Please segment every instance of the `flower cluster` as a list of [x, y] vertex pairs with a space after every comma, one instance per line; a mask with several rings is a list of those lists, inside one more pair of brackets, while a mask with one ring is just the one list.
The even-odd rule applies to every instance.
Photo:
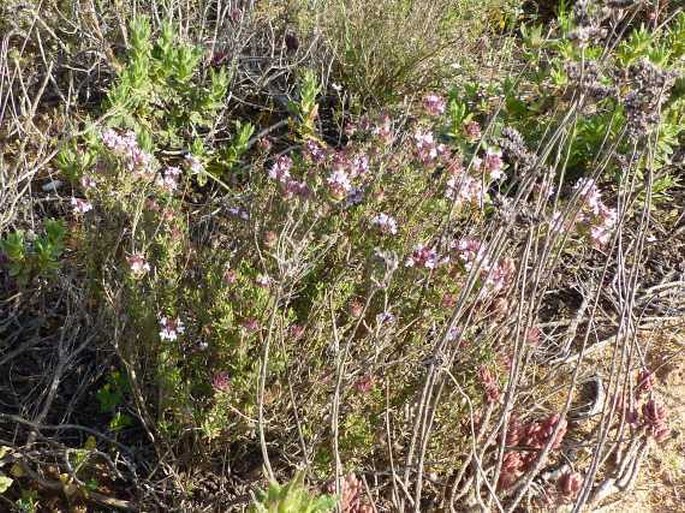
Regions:
[[668, 413], [665, 407], [657, 403], [654, 399], [650, 399], [642, 406], [643, 424], [647, 429], [650, 435], [658, 442], [665, 440], [670, 434], [670, 429], [668, 425]]
[[230, 378], [229, 373], [225, 371], [217, 372], [213, 377], [212, 382], [212, 386], [215, 391], [220, 392], [224, 392], [228, 390], [230, 386]]
[[577, 472], [566, 472], [560, 476], [556, 483], [557, 489], [563, 498], [571, 500], [576, 497], [576, 496], [582, 487], [583, 479], [581, 474]]
[[423, 244], [419, 244], [414, 247], [414, 249], [412, 253], [405, 262], [405, 267], [423, 267], [427, 269], [432, 269], [436, 268], [439, 262], [436, 250]]
[[156, 184], [161, 188], [165, 190], [170, 193], [172, 193], [177, 190], [182, 172], [180, 168], [172, 166], [169, 166], [164, 170], [162, 174], [157, 177]]
[[599, 248], [605, 246], [610, 240], [618, 219], [617, 211], [606, 206], [601, 199], [601, 194], [594, 180], [586, 178], [580, 178], [574, 187], [580, 194], [584, 204], [580, 215], [576, 220], [578, 228], [585, 229], [589, 234], [592, 242], [594, 246]]
[[147, 273], [151, 271], [151, 266], [146, 260], [143, 254], [138, 253], [127, 257], [127, 261], [134, 277], [139, 278], [143, 276]]
[[185, 329], [185, 325], [180, 318], [172, 319], [166, 316], [163, 316], [159, 319], [160, 329], [159, 335], [161, 340], [172, 341], [177, 340], [178, 336], [184, 333]]
[[427, 166], [435, 163], [438, 158], [445, 155], [448, 152], [446, 146], [442, 143], [437, 143], [434, 134], [430, 132], [421, 129], [417, 129], [413, 136], [415, 148], [415, 152], [418, 159], [422, 164]]
[[[541, 450], [550, 442], [552, 451], [559, 448], [567, 430], [567, 421], [557, 413], [541, 420], [535, 420], [525, 424], [520, 423], [515, 417], [511, 421], [506, 436], [506, 446], [511, 447], [525, 447], [527, 451], [512, 450], [505, 453], [500, 480], [498, 484], [500, 489], [508, 488], [513, 484], [529, 469], [533, 466]], [[552, 437], [556, 427], [560, 426], [556, 436]]]
[[482, 182], [463, 172], [453, 174], [446, 183], [445, 197], [453, 201], [458, 205], [480, 205], [485, 201], [486, 195], [486, 189]]
[[205, 169], [200, 159], [196, 155], [188, 154], [184, 157], [189, 170], [192, 173], [197, 175], [203, 173]]
[[120, 135], [112, 129], [108, 128], [102, 132], [101, 139], [104, 145], [115, 155], [123, 159], [125, 168], [139, 178], [150, 178], [152, 174], [152, 155], [140, 148], [138, 144], [135, 132], [131, 131], [127, 131]]
[[291, 198], [297, 196], [306, 196], [309, 192], [309, 188], [304, 182], [296, 180], [292, 178], [290, 172], [293, 166], [293, 161], [288, 155], [282, 155], [274, 162], [268, 172], [269, 178], [281, 184], [283, 193], [286, 198]]
[[[340, 491], [340, 511], [343, 513], [370, 513], [375, 510], [370, 506], [362, 501], [363, 486], [354, 473], [346, 475], [341, 484]], [[326, 487], [326, 491], [330, 494], [335, 494], [335, 483], [330, 481]]]
[[663, 104], [668, 97], [668, 93], [673, 86], [677, 77], [676, 73], [662, 70], [645, 58], [629, 67], [628, 74], [633, 86], [623, 99], [623, 104], [626, 114], [628, 131], [631, 136], [636, 139], [647, 136], [655, 126], [659, 123]]
[[384, 213], [380, 213], [372, 218], [371, 223], [379, 229], [381, 233], [386, 234], [392, 235], [396, 235], [398, 230], [396, 221], [393, 217], [388, 215]]
[[487, 367], [483, 366], [479, 369], [478, 374], [481, 384], [485, 391], [486, 399], [488, 403], [495, 403], [499, 401], [501, 394], [500, 386], [492, 372]]
[[423, 100], [423, 106], [426, 112], [431, 116], [435, 117], [441, 115], [445, 112], [446, 106], [445, 100], [442, 96], [432, 93], [425, 96]]
[[349, 174], [343, 168], [335, 168], [330, 174], [326, 181], [329, 191], [334, 198], [338, 200], [345, 198], [352, 189], [352, 185]]
[[268, 174], [269, 178], [280, 183], [285, 185], [291, 178], [290, 174], [293, 164], [292, 159], [286, 155], [282, 155], [275, 161], [269, 170]]

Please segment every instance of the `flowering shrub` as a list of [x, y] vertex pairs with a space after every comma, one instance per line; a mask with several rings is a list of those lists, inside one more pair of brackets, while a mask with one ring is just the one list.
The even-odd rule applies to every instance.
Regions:
[[[60, 262], [79, 280], [79, 295], [98, 323], [95, 354], [116, 367], [117, 379], [100, 380], [102, 425], [123, 438], [136, 428], [153, 448], [160, 465], [223, 465], [254, 487], [254, 469], [262, 467], [271, 485], [252, 502], [254, 511], [329, 511], [336, 502], [340, 511], [494, 508], [494, 501], [512, 511], [529, 504], [597, 501], [613, 483], [629, 481], [618, 470], [639, 467], [635, 461], [649, 443], [667, 443], [671, 430], [637, 334], [668, 288], [656, 271], [641, 279], [648, 225], [673, 217], [659, 206], [673, 193], [684, 111], [682, 89], [685, 19], [682, 14], [652, 32], [633, 25], [618, 3], [578, 2], [571, 12], [562, 11], [545, 38], [540, 27], [523, 27], [515, 56], [526, 63], [517, 79], [500, 72], [445, 83], [438, 81], [400, 101], [362, 109], [343, 94], [348, 83], [330, 89], [313, 67], [271, 78], [289, 94], [280, 111], [278, 94], [233, 98], [234, 65], [241, 60], [190, 43], [167, 22], [154, 33], [149, 19], [138, 18], [130, 25], [125, 63], [117, 69], [99, 115], [61, 143], [52, 162], [67, 191], [54, 210], [63, 221], [44, 221], [44, 234], [30, 240], [22, 230], [3, 236], [0, 266], [10, 277], [0, 290], [25, 290], [35, 277], [58, 271]], [[316, 497], [304, 488], [304, 476], [277, 486], [302, 465], [311, 481], [325, 484], [330, 496]], [[592, 374], [607, 376], [608, 386], [598, 379], [589, 397], [582, 397], [581, 385]], [[589, 439], [617, 442], [582, 452]], [[229, 17], [235, 25], [248, 14], [239, 9]], [[298, 51], [291, 33], [283, 52]], [[244, 81], [255, 84], [250, 62]]]

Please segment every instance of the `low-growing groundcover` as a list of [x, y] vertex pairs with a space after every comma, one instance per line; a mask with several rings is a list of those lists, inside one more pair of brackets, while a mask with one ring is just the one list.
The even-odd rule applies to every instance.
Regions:
[[[416, 30], [416, 61], [408, 39], [382, 72], [375, 68], [392, 45], [366, 46], [348, 38], [361, 29], [356, 15], [371, 5], [274, 3], [272, 7], [199, 2], [191, 9], [158, 6], [142, 13], [127, 5], [99, 14], [71, 5], [45, 8], [82, 14], [72, 31], [48, 25], [40, 7], [25, 7], [8, 26], [2, 72], [0, 177], [3, 182], [0, 249], [0, 502], [9, 511], [436, 511], [576, 511], [618, 499], [633, 485], [651, 449], [681, 445], [658, 383], [682, 354], [684, 272], [685, 13], [644, 1], [560, 4], [554, 22], [541, 26], [533, 15], [512, 9], [488, 30], [472, 9], [444, 8], [439, 34]], [[485, 50], [475, 62], [425, 70], [426, 61], [475, 31], [497, 58]], [[398, 19], [376, 13], [373, 28], [390, 31]], [[105, 47], [80, 48], [76, 30]], [[334, 9], [335, 17], [316, 31], [317, 17]], [[458, 22], [467, 28], [452, 33], [449, 23]]]

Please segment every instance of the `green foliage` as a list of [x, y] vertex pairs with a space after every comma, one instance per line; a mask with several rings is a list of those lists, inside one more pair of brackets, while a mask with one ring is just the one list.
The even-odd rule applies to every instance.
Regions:
[[60, 220], [48, 219], [44, 223], [43, 233], [32, 240], [28, 240], [26, 234], [23, 230], [17, 230], [6, 235], [0, 242], [0, 248], [6, 255], [9, 261], [9, 268], [10, 276], [14, 277], [20, 285], [27, 285], [34, 276], [51, 276], [59, 267], [59, 260], [64, 249], [64, 241], [66, 230], [64, 222]]
[[154, 134], [159, 143], [176, 147], [181, 146], [186, 139], [196, 138], [213, 123], [216, 115], [223, 106], [230, 79], [226, 70], [210, 70], [205, 80], [199, 70], [203, 54], [199, 47], [180, 40], [171, 22], [165, 23], [158, 38], [153, 43], [149, 19], [138, 17], [132, 23], [128, 62], [119, 75], [119, 80], [108, 96], [110, 105], [111, 123], [121, 126], [142, 127]]
[[304, 485], [304, 475], [299, 473], [289, 483], [282, 485], [276, 482], [272, 482], [265, 491], [259, 493], [249, 511], [253, 513], [325, 513], [333, 510], [336, 504], [335, 498], [327, 495], [316, 496], [307, 490]]

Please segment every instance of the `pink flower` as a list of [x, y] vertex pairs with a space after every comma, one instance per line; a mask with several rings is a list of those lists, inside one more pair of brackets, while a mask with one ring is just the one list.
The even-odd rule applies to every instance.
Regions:
[[446, 103], [444, 98], [434, 93], [431, 93], [424, 97], [423, 106], [427, 113], [432, 116], [438, 116], [444, 113], [446, 107]]
[[358, 154], [351, 159], [350, 165], [351, 171], [350, 173], [352, 178], [366, 174], [369, 170], [369, 160], [367, 156], [363, 154]]
[[259, 321], [255, 318], [249, 318], [242, 321], [241, 325], [246, 331], [251, 332], [255, 332], [259, 330], [260, 329], [260, 325]]
[[222, 392], [227, 391], [230, 387], [230, 378], [228, 372], [222, 371], [215, 374], [212, 380], [212, 385], [215, 391]]
[[223, 279], [224, 283], [228, 284], [232, 284], [236, 283], [237, 279], [237, 274], [235, 270], [230, 269], [226, 269], [224, 272], [222, 279]]
[[140, 254], [134, 254], [126, 258], [132, 273], [135, 277], [141, 277], [151, 270], [149, 263], [145, 259], [144, 255]]
[[638, 372], [636, 392], [638, 398], [643, 394], [649, 392], [653, 389], [654, 383], [653, 375], [648, 369], [643, 369]]
[[600, 247], [605, 246], [610, 242], [612, 234], [617, 223], [618, 219], [617, 210], [606, 207], [604, 204], [600, 203], [597, 209], [597, 215], [590, 229], [590, 235], [595, 247]]
[[268, 173], [269, 178], [280, 183], [285, 184], [290, 178], [290, 171], [293, 165], [293, 161], [290, 157], [286, 155], [282, 155], [277, 159], [271, 167]]
[[482, 164], [483, 168], [490, 180], [498, 180], [506, 178], [506, 175], [503, 171], [504, 163], [502, 159], [502, 154], [501, 150], [493, 148], [488, 148], [483, 159]]
[[485, 200], [485, 190], [481, 182], [464, 173], [451, 176], [448, 180], [446, 186], [445, 197], [452, 200], [459, 205], [464, 204], [479, 204]]
[[650, 434], [654, 437], [656, 441], [660, 442], [664, 440], [669, 436], [670, 432], [668, 425], [668, 413], [665, 407], [657, 403], [654, 399], [651, 399], [642, 406], [643, 423], [648, 429]]
[[397, 225], [396, 220], [392, 217], [384, 213], [379, 213], [371, 220], [372, 224], [377, 227], [384, 234], [388, 234], [393, 235], [397, 234]]
[[432, 133], [419, 130], [417, 130], [414, 135], [415, 149], [419, 159], [424, 165], [428, 165], [436, 160], [440, 154], [440, 148], [444, 149], [444, 145], [439, 148]]
[[501, 394], [499, 383], [487, 367], [483, 366], [478, 372], [481, 383], [485, 391], [487, 403], [495, 403], [499, 401]]
[[437, 254], [435, 250], [422, 244], [415, 245], [415, 247], [410, 257], [406, 260], [405, 265], [407, 267], [424, 267], [428, 269], [434, 269], [438, 264]]
[[307, 159], [315, 163], [322, 163], [326, 158], [326, 152], [322, 146], [316, 141], [311, 139], [308, 139], [305, 144], [304, 149], [304, 154]]
[[468, 121], [470, 122], [464, 123], [463, 128], [465, 136], [468, 141], [473, 142], [481, 138], [481, 128], [479, 124], [475, 121]]
[[576, 496], [582, 487], [583, 479], [580, 473], [574, 472], [567, 472], [560, 477], [557, 482], [557, 488], [563, 496], [570, 499]]
[[574, 190], [579, 190], [582, 197], [586, 204], [595, 215], [599, 215], [601, 206], [602, 206], [601, 194], [596, 184], [595, 180], [587, 178], [580, 178], [574, 186]]
[[515, 272], [515, 264], [512, 258], [504, 258], [498, 262], [487, 271], [487, 277], [485, 282], [485, 286], [488, 293], [497, 293], [505, 289], [510, 282]]
[[292, 324], [289, 329], [289, 333], [292, 338], [296, 340], [300, 339], [304, 334], [305, 329], [302, 325], [298, 324]]
[[295, 180], [291, 179], [286, 182], [284, 189], [284, 194], [286, 198], [290, 198], [298, 196], [303, 198], [309, 196], [309, 188], [305, 182]]
[[159, 335], [161, 340], [173, 341], [177, 340], [178, 336], [183, 333], [184, 333], [185, 329], [184, 323], [179, 318], [171, 319], [166, 316], [162, 316], [159, 321], [161, 329]]
[[362, 394], [366, 394], [372, 390], [374, 384], [374, 380], [373, 375], [369, 374], [365, 374], [359, 378], [355, 381], [354, 385], [353, 385], [356, 391]]
[[472, 238], [466, 237], [459, 240], [453, 245], [453, 249], [457, 251], [460, 259], [464, 264], [467, 271], [470, 271], [474, 263], [479, 262], [482, 270], [489, 269], [489, 261], [486, 255], [485, 256], [486, 250], [484, 245], [482, 242]]
[[72, 197], [70, 203], [73, 208], [73, 212], [78, 215], [82, 215], [92, 210], [92, 204], [86, 200], [80, 198]]
[[389, 115], [384, 113], [381, 117], [379, 121], [373, 129], [373, 134], [380, 139], [383, 143], [387, 145], [391, 144], [393, 139], [392, 128], [392, 124]]
[[139, 178], [148, 178], [151, 174], [152, 155], [151, 155], [139, 147], [136, 134], [132, 131], [124, 132], [122, 136], [113, 130], [108, 128], [102, 132], [101, 139], [104, 145], [115, 155], [124, 161], [125, 168]]

